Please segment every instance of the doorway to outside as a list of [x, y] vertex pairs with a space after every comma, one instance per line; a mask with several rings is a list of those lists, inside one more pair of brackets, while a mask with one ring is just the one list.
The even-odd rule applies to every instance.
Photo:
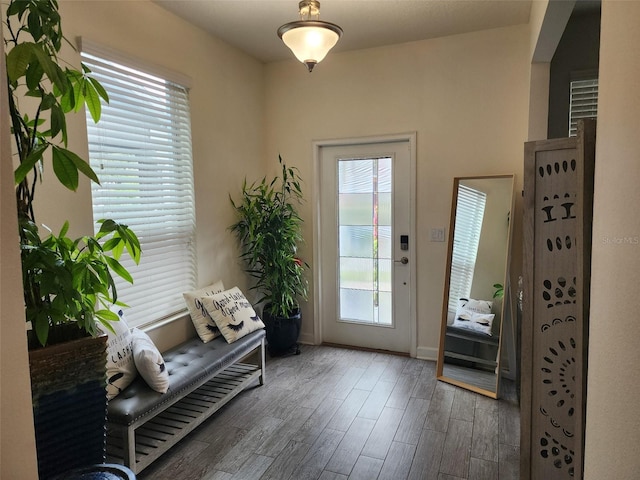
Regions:
[[400, 135], [342, 141], [318, 142], [314, 145], [317, 200], [317, 214], [315, 242], [315, 341], [405, 353], [415, 356], [416, 345], [415, 286], [415, 134]]

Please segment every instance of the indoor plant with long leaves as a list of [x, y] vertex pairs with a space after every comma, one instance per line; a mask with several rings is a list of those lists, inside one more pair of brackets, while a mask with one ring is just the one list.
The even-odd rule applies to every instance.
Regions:
[[104, 425], [106, 413], [105, 336], [99, 334], [98, 323], [110, 329], [109, 322], [120, 319], [108, 308], [118, 300], [112, 273], [131, 281], [131, 276], [117, 260], [125, 251], [137, 262], [140, 257], [140, 247], [137, 237], [128, 227], [109, 220], [102, 220], [98, 233], [74, 239], [68, 237], [68, 222], [63, 226], [59, 234], [50, 234], [42, 238], [34, 213], [36, 193], [50, 158], [54, 175], [63, 186], [76, 191], [81, 173], [96, 183], [98, 178], [87, 162], [67, 148], [66, 114], [86, 108], [96, 122], [100, 117], [102, 101], [108, 101], [108, 94], [84, 66], [76, 70], [58, 57], [65, 40], [56, 0], [12, 0], [7, 7], [5, 21], [5, 43], [9, 112], [17, 167], [14, 171], [26, 317], [31, 326], [30, 363], [39, 476], [44, 479], [85, 463], [100, 463], [104, 458]]
[[287, 167], [279, 155], [280, 174], [269, 180], [265, 177], [260, 181], [248, 184], [245, 178], [242, 187], [241, 199], [237, 202], [231, 201], [239, 220], [230, 227], [241, 243], [241, 258], [247, 266], [245, 270], [254, 280], [252, 287], [260, 295], [256, 303], [263, 303], [263, 318], [266, 328], [269, 351], [271, 355], [285, 354], [291, 352], [299, 353], [297, 342], [301, 326], [300, 301], [307, 299], [308, 285], [304, 271], [309, 266], [297, 256], [298, 247], [303, 243], [302, 227], [303, 221], [297, 209], [303, 200], [301, 185], [302, 181], [297, 168]]

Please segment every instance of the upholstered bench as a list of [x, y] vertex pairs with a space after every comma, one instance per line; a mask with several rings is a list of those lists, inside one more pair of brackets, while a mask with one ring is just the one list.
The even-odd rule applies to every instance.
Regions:
[[[198, 338], [194, 338], [163, 353], [170, 384], [167, 393], [163, 394], [154, 391], [139, 377], [108, 404], [107, 444], [107, 459], [111, 462], [124, 464], [137, 474], [257, 379], [261, 386], [265, 379], [265, 369], [264, 330], [257, 330], [230, 344], [221, 336], [205, 344]], [[255, 362], [243, 363], [255, 351]]]

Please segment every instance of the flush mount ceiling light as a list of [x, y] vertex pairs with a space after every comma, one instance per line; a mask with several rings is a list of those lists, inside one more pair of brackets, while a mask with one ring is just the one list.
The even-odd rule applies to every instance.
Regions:
[[314, 0], [301, 0], [299, 4], [300, 20], [282, 25], [277, 31], [278, 35], [282, 40], [292, 51], [298, 60], [307, 65], [309, 72], [313, 70], [314, 66], [324, 58], [332, 47], [336, 44], [343, 32], [342, 28], [335, 24], [319, 20], [320, 1]]

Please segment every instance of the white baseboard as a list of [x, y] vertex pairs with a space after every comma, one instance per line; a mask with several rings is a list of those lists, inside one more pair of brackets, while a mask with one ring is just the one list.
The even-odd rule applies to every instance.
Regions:
[[416, 358], [424, 360], [437, 361], [438, 355], [438, 349], [430, 347], [422, 347], [418, 346], [416, 354]]
[[[416, 353], [416, 358], [424, 360], [437, 361], [438, 355], [438, 349], [430, 347], [418, 347]], [[310, 345], [314, 345], [314, 335], [310, 334], [301, 333], [299, 339], [299, 343], [304, 344]]]
[[313, 334], [309, 334], [301, 333], [299, 337], [299, 343], [304, 344], [310, 345], [314, 345], [314, 338]]

